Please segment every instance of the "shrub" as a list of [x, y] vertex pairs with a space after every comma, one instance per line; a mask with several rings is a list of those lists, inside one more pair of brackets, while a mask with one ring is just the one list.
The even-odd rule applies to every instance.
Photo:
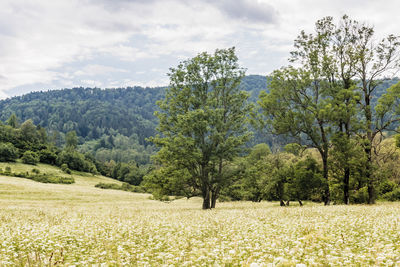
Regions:
[[37, 165], [35, 164], [39, 163], [39, 155], [37, 153], [27, 150], [29, 151], [24, 152], [24, 153], [21, 159], [22, 159], [22, 162], [26, 164]]
[[18, 157], [18, 152], [17, 148], [15, 148], [13, 144], [9, 143], [0, 143], [0, 161], [3, 162], [14, 162]]
[[388, 180], [387, 180], [383, 182], [379, 185], [379, 190], [382, 195], [386, 194], [387, 193], [391, 192], [396, 189], [397, 186], [395, 182]]
[[61, 170], [68, 174], [71, 174], [71, 170], [69, 169], [67, 164], [65, 163], [61, 165]]
[[367, 186], [360, 188], [359, 190], [350, 195], [350, 202], [352, 203], [359, 204], [363, 203], [367, 203], [368, 197], [368, 190]]
[[34, 169], [33, 168], [31, 172], [35, 174], [39, 174], [40, 172], [40, 170], [35, 168]]
[[62, 151], [58, 156], [56, 161], [58, 166], [62, 166], [64, 164], [68, 164], [68, 168], [74, 170], [88, 172], [97, 173], [97, 169], [93, 163], [85, 159], [84, 155], [76, 151], [70, 151], [66, 150], [68, 151]]
[[131, 185], [127, 183], [122, 183], [122, 185], [120, 185], [113, 183], [99, 183], [95, 185], [95, 187], [103, 189], [110, 189], [126, 191], [131, 192], [144, 193], [147, 191], [143, 188], [144, 187]]
[[6, 166], [5, 168], [5, 172], [6, 174], [10, 174], [11, 172], [12, 171], [10, 166]]
[[40, 162], [49, 164], [54, 165], [56, 162], [57, 157], [56, 153], [49, 149], [44, 149], [39, 151]]
[[397, 187], [396, 189], [383, 195], [383, 197], [385, 200], [392, 201], [400, 201], [400, 187]]

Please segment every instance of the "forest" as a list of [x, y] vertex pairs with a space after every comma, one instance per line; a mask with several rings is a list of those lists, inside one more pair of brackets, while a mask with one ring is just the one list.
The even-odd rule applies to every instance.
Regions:
[[339, 24], [334, 24], [331, 16], [317, 21], [314, 34], [302, 32], [295, 41], [289, 64], [267, 76], [245, 75], [245, 69], [239, 65], [235, 48], [218, 49], [213, 53], [201, 53], [171, 69], [169, 74], [170, 84], [165, 87], [148, 88], [136, 87], [111, 89], [79, 88], [34, 92], [0, 101], [0, 161], [21, 161], [28, 164], [46, 163], [59, 166], [67, 173], [72, 170], [97, 173], [128, 183], [142, 192], [152, 193], [155, 199], [166, 201], [178, 198], [200, 196], [203, 200], [203, 209], [215, 208], [217, 201], [279, 201], [281, 206], [289, 206], [292, 200], [302, 205], [304, 201], [322, 202], [326, 205], [333, 204], [374, 203], [378, 200], [400, 201], [400, 138], [397, 134], [400, 118], [400, 80], [394, 76], [399, 70], [400, 38], [390, 35], [376, 44], [373, 28], [344, 16]]

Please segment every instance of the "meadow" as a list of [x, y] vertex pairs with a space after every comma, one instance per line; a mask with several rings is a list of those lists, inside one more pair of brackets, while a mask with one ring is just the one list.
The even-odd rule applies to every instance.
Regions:
[[150, 195], [95, 188], [94, 185], [100, 182], [113, 182], [108, 177], [73, 174], [76, 183], [70, 185], [38, 183], [24, 178], [0, 177], [0, 266], [40, 266], [69, 265], [82, 266], [95, 265], [114, 266], [123, 265], [146, 266], [274, 266], [364, 266], [368, 265], [385, 266], [400, 266], [400, 203], [379, 203], [373, 206], [359, 205], [326, 207], [308, 202], [303, 206], [279, 207], [279, 203], [269, 202], [254, 203], [248, 202], [230, 202], [218, 203], [215, 210], [201, 210], [201, 200], [196, 198], [177, 200], [167, 203], [150, 200]]

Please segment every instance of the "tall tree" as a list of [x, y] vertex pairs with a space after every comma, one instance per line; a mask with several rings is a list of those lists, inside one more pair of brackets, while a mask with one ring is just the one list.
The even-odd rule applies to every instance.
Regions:
[[186, 179], [178, 177], [172, 177], [192, 189], [193, 195], [200, 194], [203, 199], [203, 209], [214, 208], [221, 189], [229, 183], [231, 176], [226, 167], [242, 149], [242, 145], [251, 138], [246, 126], [246, 116], [251, 108], [247, 101], [248, 94], [239, 90], [239, 84], [244, 75], [244, 70], [239, 66], [237, 57], [234, 48], [215, 50], [214, 54], [202, 53], [193, 58], [180, 63], [176, 68], [170, 68], [170, 85], [166, 91], [166, 96], [164, 100], [158, 102], [161, 111], [156, 113], [160, 121], [158, 129], [162, 133], [151, 140], [162, 149], [157, 153], [157, 159], [164, 168], [168, 168], [170, 173], [184, 173], [188, 174]]
[[259, 103], [265, 118], [275, 134], [284, 134], [298, 139], [299, 142], [307, 146], [316, 148], [321, 156], [323, 167], [323, 176], [325, 180], [325, 188], [324, 201], [325, 205], [329, 205], [330, 201], [330, 194], [328, 180], [328, 160], [330, 141], [331, 129], [327, 114], [328, 95], [329, 87], [322, 81], [320, 82], [316, 81], [311, 72], [304, 69], [296, 69], [292, 67], [288, 67], [283, 69], [275, 71], [272, 77], [270, 91], [269, 93], [261, 92]]
[[[276, 133], [293, 135], [308, 145], [317, 148], [320, 153], [323, 164], [323, 177], [328, 181], [330, 139], [335, 135], [339, 143], [350, 145], [351, 139], [355, 134], [362, 136], [364, 149], [367, 160], [366, 169], [369, 197], [369, 203], [375, 203], [375, 183], [372, 170], [372, 154], [375, 139], [378, 133], [389, 129], [392, 124], [397, 121], [399, 117], [393, 117], [394, 111], [394, 98], [399, 97], [392, 94], [391, 101], [382, 102], [383, 107], [376, 109], [372, 106], [371, 101], [373, 94], [385, 75], [398, 68], [399, 60], [399, 39], [391, 35], [376, 45], [373, 41], [374, 32], [372, 28], [344, 16], [337, 26], [330, 16], [317, 21], [314, 34], [307, 34], [303, 31], [295, 41], [295, 49], [292, 53], [291, 62], [301, 66], [300, 68], [289, 67], [274, 72], [270, 94], [261, 94], [261, 105]], [[352, 154], [342, 150], [341, 161], [347, 163], [342, 165], [343, 171], [343, 181], [344, 203], [348, 203], [349, 195], [350, 166], [347, 164]], [[329, 204], [329, 188], [327, 182], [325, 204]]]
[[[357, 66], [356, 64], [357, 77], [360, 81], [359, 89], [362, 95], [362, 101], [360, 101], [361, 108], [363, 112], [363, 127], [362, 136], [364, 140], [364, 150], [367, 158], [366, 171], [366, 176], [368, 184], [368, 203], [371, 204], [375, 203], [376, 195], [376, 180], [373, 174], [372, 154], [375, 148], [376, 144], [375, 140], [382, 131], [388, 130], [393, 123], [399, 120], [398, 116], [394, 119], [391, 115], [393, 110], [393, 106], [387, 106], [375, 110], [371, 102], [374, 96], [374, 92], [382, 82], [382, 78], [386, 76], [391, 75], [399, 69], [400, 59], [400, 38], [390, 35], [376, 44], [374, 39], [374, 29], [365, 25], [354, 22], [358, 30], [357, 41], [355, 47], [357, 54]], [[398, 94], [392, 96], [398, 99], [400, 95]]]

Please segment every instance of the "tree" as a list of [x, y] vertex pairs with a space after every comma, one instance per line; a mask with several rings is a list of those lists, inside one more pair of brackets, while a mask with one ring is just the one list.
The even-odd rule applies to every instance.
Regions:
[[7, 121], [7, 125], [11, 126], [13, 128], [18, 128], [19, 126], [19, 122], [17, 117], [14, 112], [9, 118]]
[[[299, 64], [301, 68], [288, 67], [275, 72], [271, 83], [272, 87], [270, 94], [261, 94], [261, 105], [269, 121], [273, 122], [272, 127], [276, 133], [290, 135], [297, 138], [304, 144], [317, 148], [320, 153], [323, 163], [323, 176], [328, 182], [329, 158], [329, 152], [332, 136], [341, 137], [340, 143], [350, 145], [354, 136], [362, 136], [362, 140], [359, 144], [363, 146], [367, 158], [365, 174], [368, 184], [369, 203], [375, 203], [375, 181], [373, 173], [372, 152], [376, 144], [378, 133], [389, 130], [393, 123], [399, 120], [398, 114], [395, 109], [399, 94], [394, 94], [395, 87], [388, 92], [374, 109], [371, 101], [375, 99], [374, 93], [385, 77], [398, 68], [400, 43], [398, 38], [391, 35], [376, 45], [373, 41], [374, 29], [343, 16], [339, 24], [335, 25], [331, 16], [324, 18], [316, 22], [315, 34], [307, 34], [303, 31], [295, 41], [295, 49], [292, 53], [291, 62]], [[349, 186], [351, 165], [343, 164], [343, 181], [344, 203], [349, 203]], [[351, 153], [343, 152], [342, 162], [350, 162]], [[325, 203], [329, 203], [329, 186], [326, 190]]]
[[0, 162], [14, 162], [18, 157], [18, 152], [17, 148], [15, 148], [13, 144], [9, 143], [0, 143]]
[[308, 147], [313, 147], [317, 149], [322, 159], [323, 167], [323, 176], [326, 181], [324, 200], [325, 205], [329, 205], [330, 201], [330, 194], [328, 180], [328, 159], [331, 129], [326, 108], [329, 100], [329, 96], [331, 87], [320, 78], [315, 76], [316, 74], [306, 69], [297, 69], [292, 67], [288, 67], [280, 70], [274, 71], [270, 85], [270, 93], [261, 92], [259, 104], [265, 119], [272, 129], [273, 133], [282, 135], [289, 135]]
[[22, 141], [25, 141], [30, 143], [34, 143], [39, 142], [39, 137], [36, 127], [33, 123], [31, 119], [29, 119], [22, 124], [20, 128], [21, 136]]
[[[389, 130], [393, 123], [400, 120], [399, 115], [393, 117], [396, 106], [394, 105], [400, 97], [399, 89], [388, 90], [387, 95], [378, 101], [379, 103], [375, 110], [371, 102], [374, 97], [374, 93], [385, 77], [398, 71], [400, 62], [400, 38], [393, 35], [388, 36], [377, 43], [375, 42], [374, 29], [364, 24], [354, 21], [349, 21], [349, 23], [354, 30], [354, 34], [355, 40], [351, 47], [355, 54], [355, 72], [358, 79], [357, 88], [361, 95], [360, 107], [362, 111], [362, 127], [360, 133], [362, 135], [364, 151], [367, 159], [366, 170], [366, 177], [368, 185], [368, 203], [371, 204], [375, 203], [376, 195], [376, 182], [373, 172], [373, 163], [372, 154], [377, 143], [375, 139], [384, 131]], [[394, 95], [390, 91], [395, 93]]]
[[75, 131], [70, 131], [69, 133], [68, 131], [65, 137], [66, 141], [66, 148], [69, 149], [75, 150], [77, 147], [78, 143], [78, 139], [77, 135]]
[[170, 68], [170, 85], [167, 89], [165, 99], [157, 103], [162, 111], [155, 113], [160, 122], [158, 129], [162, 134], [150, 140], [161, 148], [157, 155], [156, 159], [163, 168], [167, 168], [169, 173], [188, 173], [188, 180], [172, 175], [171, 179], [175, 179], [192, 189], [192, 195], [201, 195], [203, 199], [203, 209], [209, 209], [215, 207], [221, 188], [225, 187], [230, 182], [232, 178], [226, 167], [242, 149], [242, 145], [251, 138], [246, 126], [246, 116], [251, 108], [247, 101], [249, 95], [238, 88], [245, 71], [238, 65], [238, 59], [234, 48], [215, 50], [214, 54], [202, 53], [193, 58], [180, 63], [176, 68]]
[[309, 200], [313, 194], [319, 195], [319, 190], [323, 188], [324, 180], [322, 180], [322, 174], [320, 168], [317, 163], [316, 160], [310, 157], [306, 157], [305, 159], [299, 161], [291, 167], [291, 171], [287, 180], [287, 184], [288, 196], [290, 200], [297, 200], [302, 207], [303, 205], [302, 200]]
[[39, 161], [40, 159], [38, 154], [34, 152], [28, 150], [27, 152], [26, 150], [21, 158], [23, 163], [28, 164], [35, 165], [40, 162]]

